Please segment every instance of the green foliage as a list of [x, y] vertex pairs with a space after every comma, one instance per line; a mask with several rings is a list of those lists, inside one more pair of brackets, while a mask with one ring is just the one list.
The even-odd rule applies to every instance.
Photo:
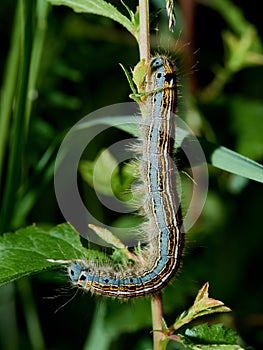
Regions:
[[201, 92], [200, 97], [201, 99], [206, 101], [214, 99], [219, 95], [223, 88], [231, 79], [234, 74], [247, 67], [251, 67], [261, 65], [263, 64], [263, 47], [258, 35], [256, 28], [247, 21], [238, 7], [237, 7], [228, 0], [213, 0], [206, 5], [213, 7], [220, 13], [221, 13], [225, 21], [227, 21], [233, 32], [229, 31], [225, 31], [222, 35], [223, 42], [225, 47], [225, 58], [223, 67], [217, 67], [214, 80]]
[[236, 343], [238, 336], [236, 332], [230, 329], [228, 329], [221, 324], [217, 324], [209, 326], [207, 324], [203, 324], [196, 327], [191, 328], [193, 329], [188, 329], [185, 331], [185, 335], [187, 336], [193, 341], [200, 344], [216, 344], [232, 344], [232, 345], [236, 344]]
[[76, 1], [68, 0], [47, 0], [53, 5], [63, 5], [71, 7], [74, 11], [84, 13], [90, 13], [106, 17], [111, 19], [121, 24], [136, 38], [138, 30], [135, 25], [136, 25], [135, 16], [132, 11], [129, 11], [129, 15], [131, 16], [131, 21], [125, 16], [120, 13], [114, 6], [107, 2], [102, 0], [98, 0], [94, 1], [90, 0], [74, 0]]
[[260, 164], [246, 157], [242, 156], [242, 154], [237, 153], [222, 146], [218, 146], [209, 142], [201, 140], [201, 144], [205, 153], [207, 159], [210, 164], [222, 170], [224, 170], [237, 175], [245, 177], [245, 178], [261, 182], [263, 182], [263, 166]]
[[208, 349], [225, 350], [241, 350], [245, 348], [238, 344], [238, 334], [234, 330], [226, 328], [223, 324], [216, 324], [208, 326], [205, 322], [204, 324], [185, 330], [184, 335], [181, 335], [181, 342], [173, 349], [188, 350], [204, 350]]
[[123, 201], [127, 200], [131, 197], [131, 193], [126, 192], [130, 187], [132, 183], [136, 178], [136, 174], [137, 170], [136, 166], [131, 164], [126, 164], [120, 167], [117, 161], [109, 151], [106, 149], [100, 152], [94, 161], [81, 161], [79, 167], [80, 173], [85, 181], [92, 187], [94, 187], [93, 179], [96, 179], [96, 190], [105, 195], [111, 196], [115, 195]]
[[68, 261], [68, 265], [72, 259], [81, 258], [99, 258], [105, 261], [105, 255], [95, 251], [85, 249], [81, 244], [79, 234], [68, 224], [63, 224], [47, 230], [33, 226], [21, 229], [14, 233], [5, 234], [0, 240], [0, 265], [1, 269], [0, 276], [0, 285], [8, 283], [25, 276], [44, 270], [57, 268], [59, 265], [55, 262], [48, 261], [48, 259]]
[[197, 295], [194, 303], [192, 307], [180, 315], [175, 322], [172, 327], [173, 330], [176, 330], [195, 319], [195, 318], [207, 315], [211, 313], [218, 312], [229, 312], [230, 310], [229, 308], [224, 306], [223, 302], [208, 297], [208, 288], [209, 286], [207, 282], [200, 290]]
[[263, 151], [262, 137], [263, 131], [262, 115], [263, 113], [263, 104], [261, 100], [251, 99], [247, 98], [245, 100], [239, 96], [237, 96], [232, 98], [230, 106], [232, 117], [232, 123], [231, 128], [236, 131], [237, 138], [236, 145], [236, 150], [242, 154], [245, 154], [249, 157], [253, 159], [260, 159], [262, 155]]
[[[182, 335], [176, 331], [199, 317], [217, 312], [228, 312], [231, 310], [220, 301], [213, 299], [208, 296], [208, 283], [206, 283], [200, 290], [197, 295], [193, 305], [179, 316], [171, 327], [163, 326], [167, 336], [164, 342], [171, 340], [176, 343], [179, 343], [179, 348], [185, 349], [182, 346], [186, 345], [186, 349], [197, 349], [196, 344], [208, 344], [214, 348], [215, 344], [237, 344], [237, 333], [232, 330], [228, 329], [221, 324], [217, 324], [210, 327], [205, 324], [185, 330], [184, 335]], [[176, 336], [174, 332], [177, 332]], [[200, 349], [202, 349], [201, 345]]]

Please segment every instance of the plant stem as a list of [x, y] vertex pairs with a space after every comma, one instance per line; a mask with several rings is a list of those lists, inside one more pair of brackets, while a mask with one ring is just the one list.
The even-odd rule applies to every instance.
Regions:
[[34, 99], [33, 95], [35, 91], [42, 54], [45, 36], [47, 25], [47, 18], [49, 7], [49, 3], [45, 0], [37, 0], [36, 4], [35, 15], [36, 20], [34, 28], [32, 47], [29, 76], [28, 79], [28, 95], [25, 114], [26, 124], [28, 130], [29, 121], [32, 107]]
[[[139, 13], [140, 23], [139, 42], [140, 60], [145, 59], [145, 62], [148, 63], [150, 59], [150, 43], [149, 20], [149, 0], [139, 0]], [[162, 342], [163, 338], [162, 327], [162, 313], [163, 315], [162, 306], [162, 296], [161, 292], [153, 296], [151, 300], [152, 314], [153, 334], [153, 338], [154, 350], [164, 350], [164, 346]]]
[[162, 296], [161, 292], [156, 295], [153, 296], [151, 300], [152, 315], [153, 333], [153, 349], [156, 350], [165, 350], [166, 346], [167, 345], [163, 342], [164, 338], [164, 335], [162, 329], [162, 317], [163, 313], [162, 302]]
[[139, 9], [140, 27], [139, 38], [139, 42], [140, 60], [145, 59], [145, 62], [148, 63], [150, 58], [150, 43], [149, 22], [149, 0], [139, 0]]
[[28, 334], [29, 336], [31, 347], [34, 350], [42, 350], [46, 349], [40, 323], [39, 317], [34, 300], [32, 289], [30, 282], [27, 278], [25, 278], [17, 282], [17, 285], [22, 302]]
[[17, 87], [16, 96], [14, 96], [15, 105], [13, 118], [12, 129], [10, 133], [11, 136], [9, 140], [10, 153], [8, 161], [7, 171], [1, 210], [1, 214], [0, 231], [4, 232], [11, 228], [12, 224], [11, 224], [15, 206], [17, 192], [20, 184], [22, 169], [22, 160], [26, 135], [27, 134], [25, 116], [25, 111], [27, 98], [28, 78], [30, 67], [30, 61], [32, 44], [33, 24], [33, 18], [35, 3], [31, 0], [30, 1], [20, 0], [18, 3], [20, 16], [18, 16], [20, 28], [19, 42], [20, 48], [19, 66]]
[[4, 168], [5, 152], [7, 152], [8, 143], [9, 137], [9, 131], [11, 123], [12, 115], [13, 102], [17, 84], [17, 78], [19, 63], [20, 45], [19, 47], [20, 34], [21, 24], [20, 26], [21, 16], [20, 7], [18, 3], [16, 10], [14, 18], [14, 27], [11, 40], [10, 48], [6, 62], [6, 66], [4, 70], [4, 76], [1, 95], [0, 106], [0, 191], [3, 191], [4, 187], [2, 180], [4, 177]]
[[117, 335], [112, 330], [110, 326], [105, 324], [106, 308], [106, 304], [105, 300], [102, 300], [101, 303], [96, 305], [96, 307], [91, 328], [89, 331], [89, 335], [83, 348], [83, 350], [94, 350], [92, 349], [106, 350], [110, 348], [110, 345], [113, 339]]

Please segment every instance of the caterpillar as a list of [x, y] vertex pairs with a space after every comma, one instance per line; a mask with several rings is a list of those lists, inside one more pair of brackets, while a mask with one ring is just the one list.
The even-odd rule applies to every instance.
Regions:
[[177, 108], [177, 74], [176, 69], [171, 60], [164, 56], [155, 56], [150, 60], [147, 77], [147, 90], [145, 114], [140, 130], [141, 134], [140, 146], [141, 150], [139, 170], [144, 194], [143, 208], [145, 213], [146, 221], [141, 227], [142, 233], [146, 238], [146, 245], [141, 251], [137, 262], [131, 262], [121, 266], [115, 266], [101, 265], [97, 262], [81, 260], [74, 261], [68, 268], [68, 275], [73, 285], [96, 294], [124, 299], [143, 296], [157, 292], [167, 285], [175, 274], [180, 266], [184, 243], [184, 231], [180, 200], [176, 188], [178, 173], [171, 157], [174, 149], [175, 121], [175, 115]]

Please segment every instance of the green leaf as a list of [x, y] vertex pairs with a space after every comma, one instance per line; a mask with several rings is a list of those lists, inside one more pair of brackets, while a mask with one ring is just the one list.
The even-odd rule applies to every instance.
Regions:
[[64, 5], [69, 7], [73, 9], [74, 11], [84, 13], [89, 13], [104, 16], [113, 20], [121, 24], [137, 39], [137, 30], [132, 22], [125, 16], [120, 13], [114, 6], [107, 2], [102, 0], [95, 0], [97, 1], [91, 0], [47, 0], [53, 5]]
[[120, 65], [125, 74], [126, 77], [130, 87], [132, 91], [132, 93], [129, 97], [135, 101], [135, 102], [139, 102], [140, 100], [140, 98], [134, 85], [134, 83], [132, 78], [128, 70], [127, 70], [125, 66], [120, 63]]
[[178, 329], [184, 325], [192, 321], [198, 317], [210, 314], [217, 312], [228, 312], [232, 310], [225, 306], [223, 302], [209, 297], [208, 294], [208, 290], [209, 286], [208, 281], [199, 291], [197, 295], [193, 305], [189, 309], [185, 311], [178, 317], [173, 325], [170, 329], [173, 331]]
[[80, 172], [83, 178], [90, 186], [95, 188], [100, 192], [105, 195], [112, 195], [113, 193], [112, 187], [115, 188], [115, 183], [119, 184], [118, 168], [118, 164], [116, 160], [112, 155], [107, 149], [103, 149], [99, 153], [94, 162], [88, 161], [82, 161], [80, 164]]
[[223, 345], [230, 344], [236, 344], [237, 339], [238, 335], [237, 334], [234, 330], [226, 328], [223, 324], [216, 324], [209, 326], [207, 324], [203, 324], [196, 327], [191, 328], [193, 329], [188, 329], [185, 331], [185, 335], [195, 342], [199, 344], [225, 344]]
[[132, 183], [135, 179], [135, 175], [137, 171], [133, 163], [129, 164], [126, 164], [122, 167], [120, 167], [116, 159], [107, 149], [102, 149], [94, 161], [88, 161], [84, 160], [80, 162], [79, 168], [82, 178], [93, 188], [97, 191], [104, 195], [108, 196], [112, 196], [116, 195], [117, 198], [126, 201], [131, 199], [132, 195], [129, 193], [129, 189]]
[[105, 255], [97, 251], [87, 249], [82, 246], [79, 235], [70, 224], [63, 224], [55, 227], [48, 231], [34, 226], [21, 229], [14, 233], [9, 233], [0, 238], [0, 285], [13, 281], [17, 279], [45, 269], [50, 269], [61, 266], [59, 263], [47, 261], [47, 259], [71, 261], [70, 260], [78, 258], [83, 258], [94, 259], [98, 257], [101, 261], [105, 260]]
[[207, 345], [203, 344], [196, 344], [192, 342], [186, 337], [182, 335], [180, 335], [180, 342], [174, 342], [173, 344], [175, 345], [173, 349], [178, 350], [245, 350], [244, 348], [238, 345], [234, 344], [235, 345], [223, 344], [211, 344]]
[[149, 68], [148, 64], [146, 64], [145, 59], [142, 59], [142, 60], [138, 62], [133, 71], [133, 78], [132, 78], [137, 88], [138, 93], [144, 93], [145, 91], [145, 81], [147, 74], [147, 72]]
[[209, 163], [218, 168], [243, 177], [263, 183], [263, 166], [260, 164], [248, 158], [225, 147], [216, 145], [205, 140], [200, 140], [201, 145], [203, 149], [208, 162]]

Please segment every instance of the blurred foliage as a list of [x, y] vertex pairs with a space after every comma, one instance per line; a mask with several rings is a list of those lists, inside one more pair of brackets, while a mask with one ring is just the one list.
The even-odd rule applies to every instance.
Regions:
[[[132, 68], [139, 60], [135, 39], [119, 24], [105, 17], [75, 13], [67, 7], [46, 6], [44, 1], [12, 1], [0, 3], [1, 54], [0, 59], [1, 93], [0, 154], [12, 153], [12, 145], [5, 143], [5, 130], [18, 135], [15, 145], [19, 161], [13, 164], [14, 178], [8, 179], [8, 158], [1, 159], [1, 208], [3, 203], [4, 184], [8, 182], [11, 195], [7, 199], [5, 232], [37, 222], [40, 227], [48, 228], [64, 221], [56, 202], [52, 181], [54, 161], [60, 142], [68, 129], [87, 113], [107, 105], [127, 101], [130, 90], [119, 63]], [[177, 58], [182, 73], [180, 78], [181, 88], [180, 113], [196, 133], [210, 141], [229, 148], [262, 163], [263, 157], [263, 99], [262, 38], [263, 30], [261, 12], [257, 1], [233, 0], [198, 0], [194, 27], [196, 67], [189, 71], [185, 68], [184, 45], [180, 42], [183, 19], [177, 2], [175, 35], [168, 32], [165, 10], [158, 15], [158, 31], [152, 31], [153, 52], [161, 48]], [[208, 197], [202, 215], [196, 225], [187, 235], [186, 250], [180, 275], [164, 291], [164, 311], [170, 324], [176, 316], [190, 305], [195, 294], [204, 281], [210, 281], [210, 294], [221, 300], [233, 310], [233, 314], [221, 315], [215, 318], [237, 330], [245, 343], [260, 349], [263, 345], [263, 307], [262, 302], [263, 284], [258, 271], [262, 265], [261, 249], [263, 242], [261, 221], [263, 196], [261, 184], [219, 170], [209, 166], [210, 181]], [[92, 349], [95, 340], [98, 349], [145, 349], [151, 347], [149, 299], [143, 299], [125, 303], [100, 299], [79, 293], [66, 305], [75, 292], [67, 288], [65, 273], [43, 272], [30, 280], [24, 279], [0, 288], [0, 348], [5, 350], [26, 349]], [[112, 129], [98, 137], [85, 154], [85, 165], [91, 164], [101, 150], [125, 135], [121, 130]], [[97, 216], [106, 222], [122, 220], [96, 201], [94, 192], [87, 182], [79, 182], [84, 198], [92, 204]], [[23, 46], [24, 37], [17, 38], [21, 17], [22, 10], [32, 33], [26, 39], [27, 46]], [[150, 4], [153, 12], [164, 6], [164, 1], [155, 0]], [[118, 0], [110, 2], [127, 16], [127, 11]], [[20, 104], [16, 110], [12, 102], [13, 91]], [[189, 89], [194, 78], [197, 88], [192, 94]], [[136, 4], [132, 0], [126, 2], [134, 12]], [[26, 65], [28, 56], [34, 53], [30, 67]], [[18, 72], [22, 72], [17, 80], [13, 78]], [[207, 321], [212, 323], [216, 320], [210, 316]], [[10, 115], [10, 119], [4, 120], [2, 115]], [[157, 20], [153, 18], [153, 28]], [[25, 93], [31, 97], [26, 100]]]

